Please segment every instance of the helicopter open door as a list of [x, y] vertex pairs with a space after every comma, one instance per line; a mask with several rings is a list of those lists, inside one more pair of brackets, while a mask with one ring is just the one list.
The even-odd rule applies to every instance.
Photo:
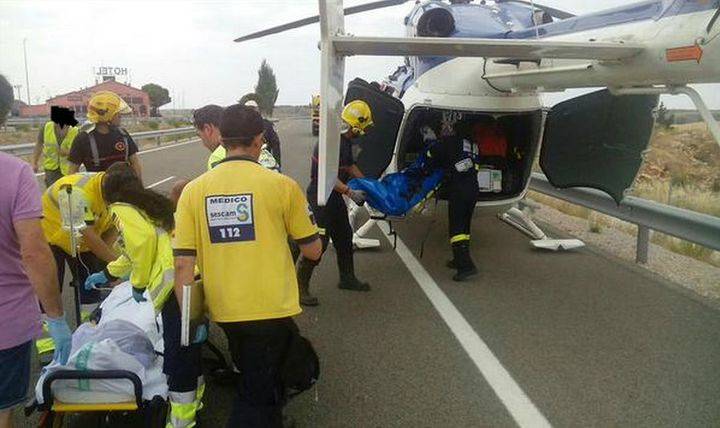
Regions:
[[400, 100], [387, 93], [382, 91], [375, 85], [358, 78], [349, 83], [345, 99], [345, 104], [355, 100], [365, 101], [371, 108], [374, 125], [370, 128], [366, 135], [359, 137], [358, 145], [359, 151], [356, 163], [365, 176], [369, 178], [379, 178], [387, 168], [392, 159], [399, 130], [404, 114], [404, 105]]
[[658, 95], [634, 95], [614, 96], [606, 89], [568, 100], [554, 106], [547, 116], [540, 157], [540, 165], [550, 182], [557, 188], [588, 187], [604, 191], [618, 203], [623, 199], [624, 193], [632, 184], [641, 166], [643, 153], [647, 149], [655, 121], [654, 112], [658, 103]]

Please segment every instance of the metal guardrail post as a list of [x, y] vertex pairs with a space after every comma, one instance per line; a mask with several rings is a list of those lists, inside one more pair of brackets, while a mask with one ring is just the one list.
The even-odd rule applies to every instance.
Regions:
[[642, 225], [638, 225], [637, 239], [636, 246], [636, 263], [641, 264], [647, 264], [649, 257], [649, 250], [650, 236], [651, 230], [647, 227]]

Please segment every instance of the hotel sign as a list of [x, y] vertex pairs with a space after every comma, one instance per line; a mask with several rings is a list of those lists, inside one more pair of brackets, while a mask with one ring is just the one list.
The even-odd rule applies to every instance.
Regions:
[[115, 77], [120, 76], [128, 76], [128, 68], [124, 67], [102, 66], [95, 68], [95, 72], [96, 76], [100, 76], [104, 77], [109, 76]]

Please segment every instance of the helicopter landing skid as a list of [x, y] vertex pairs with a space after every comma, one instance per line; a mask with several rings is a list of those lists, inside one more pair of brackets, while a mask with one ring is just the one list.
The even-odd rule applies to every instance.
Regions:
[[553, 239], [548, 237], [530, 218], [527, 214], [516, 207], [513, 207], [498, 216], [501, 220], [517, 229], [532, 238], [531, 244], [534, 248], [554, 251], [565, 250], [569, 250], [584, 247], [585, 245], [581, 240], [575, 239]]
[[[368, 238], [363, 237], [377, 224], [377, 219], [371, 217], [367, 221], [354, 231], [353, 236], [353, 247], [356, 249], [366, 249], [379, 248], [381, 244], [378, 239]], [[346, 199], [346, 203], [349, 205], [350, 211], [349, 216], [350, 224], [354, 226], [355, 220], [363, 207], [357, 205], [348, 199]]]

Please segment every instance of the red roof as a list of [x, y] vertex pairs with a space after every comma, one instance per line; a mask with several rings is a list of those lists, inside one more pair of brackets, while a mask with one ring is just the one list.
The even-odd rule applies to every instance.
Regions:
[[47, 100], [47, 104], [52, 104], [52, 101], [61, 98], [76, 94], [81, 94], [90, 92], [92, 93], [104, 90], [123, 93], [132, 92], [139, 94], [147, 94], [140, 89], [115, 81], [109, 80], [93, 86], [79, 90], [74, 91], [56, 96]]

